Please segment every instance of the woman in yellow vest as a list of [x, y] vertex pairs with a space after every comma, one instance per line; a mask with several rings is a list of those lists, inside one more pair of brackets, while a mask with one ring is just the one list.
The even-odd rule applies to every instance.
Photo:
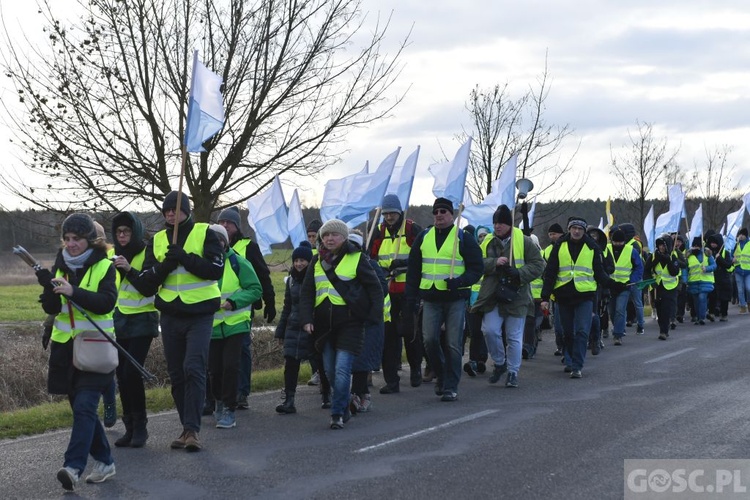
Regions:
[[713, 273], [716, 268], [716, 264], [710, 250], [703, 248], [701, 236], [696, 236], [692, 241], [690, 250], [687, 261], [688, 267], [682, 273], [686, 276], [688, 287], [688, 293], [690, 293], [693, 299], [693, 308], [691, 312], [692, 319], [695, 325], [705, 325], [705, 321], [707, 313], [707, 300], [708, 294], [714, 289], [714, 278]]
[[655, 251], [646, 262], [644, 276], [655, 279], [654, 289], [655, 293], [655, 305], [660, 333], [658, 338], [665, 341], [669, 336], [669, 331], [671, 327], [671, 319], [676, 311], [680, 269], [678, 260], [671, 247], [672, 239], [667, 235], [662, 235], [655, 240]]
[[708, 295], [708, 311], [707, 318], [712, 321], [713, 315], [718, 316], [720, 322], [726, 322], [728, 314], [728, 305], [732, 298], [733, 288], [733, 274], [734, 268], [731, 255], [725, 247], [723, 238], [721, 234], [716, 233], [707, 237], [708, 246], [712, 253], [717, 266], [714, 272], [714, 290]]
[[303, 281], [300, 299], [300, 321], [304, 331], [313, 336], [316, 348], [323, 352], [324, 369], [333, 389], [330, 429], [341, 429], [348, 418], [352, 363], [363, 347], [365, 322], [375, 323], [383, 319], [383, 292], [374, 272], [360, 250], [347, 241], [349, 230], [344, 221], [332, 219], [322, 225], [319, 232], [320, 237], [319, 252], [313, 259]]
[[96, 413], [100, 397], [113, 380], [114, 373], [95, 373], [78, 370], [73, 364], [73, 338], [81, 332], [96, 329], [88, 320], [68, 302], [68, 297], [85, 310], [98, 326], [113, 335], [112, 313], [117, 299], [114, 268], [107, 258], [104, 240], [97, 238], [93, 220], [87, 214], [75, 213], [66, 218], [62, 226], [63, 248], [58, 252], [52, 271], [44, 269], [37, 272], [39, 283], [45, 288], [40, 299], [45, 313], [56, 315], [51, 337], [48, 382], [48, 391], [52, 394], [66, 394], [73, 411], [73, 423], [63, 465], [56, 475], [65, 490], [73, 491], [86, 466], [89, 453], [94, 459], [93, 471], [86, 477], [86, 482], [100, 483], [115, 475], [115, 465], [103, 426]]

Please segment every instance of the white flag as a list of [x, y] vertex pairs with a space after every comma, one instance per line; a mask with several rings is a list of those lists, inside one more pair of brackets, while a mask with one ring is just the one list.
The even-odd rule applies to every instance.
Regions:
[[295, 189], [288, 208], [288, 229], [290, 239], [294, 248], [298, 247], [302, 241], [307, 241], [306, 225], [304, 219], [299, 199], [297, 190]]
[[689, 245], [692, 245], [693, 238], [700, 237], [702, 241], [703, 228], [702, 202], [697, 209], [693, 218], [691, 222], [689, 237]]
[[270, 188], [248, 200], [247, 205], [249, 211], [248, 222], [255, 232], [257, 242], [263, 255], [272, 254], [271, 244], [285, 242], [289, 235], [288, 228], [288, 216], [286, 203], [278, 176], [275, 176]]
[[331, 179], [326, 182], [322, 201], [320, 211], [321, 218], [324, 223], [329, 220], [338, 218], [340, 212], [346, 202], [349, 193], [358, 175], [368, 174], [369, 162], [366, 162], [363, 169], [359, 172], [339, 179]]
[[385, 194], [393, 194], [397, 195], [401, 204], [402, 210], [406, 211], [408, 207], [413, 185], [420, 148], [418, 145], [417, 148], [406, 160], [403, 166], [396, 166], [393, 171], [388, 187]]
[[653, 204], [647, 215], [644, 220], [643, 224], [645, 236], [647, 241], [647, 245], [651, 252], [655, 251], [654, 211]]

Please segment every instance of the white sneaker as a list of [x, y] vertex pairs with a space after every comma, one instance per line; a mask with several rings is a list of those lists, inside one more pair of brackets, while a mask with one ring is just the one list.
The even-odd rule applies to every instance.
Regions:
[[74, 491], [75, 486], [79, 479], [79, 475], [77, 471], [70, 467], [62, 467], [57, 473], [57, 478], [60, 482], [65, 490], [70, 491]]
[[315, 372], [310, 379], [307, 384], [307, 385], [312, 386], [316, 386], [320, 384], [320, 376], [318, 372]]
[[98, 461], [94, 461], [94, 466], [92, 471], [86, 478], [86, 483], [101, 483], [108, 479], [116, 474], [115, 466], [114, 462], [108, 465]]

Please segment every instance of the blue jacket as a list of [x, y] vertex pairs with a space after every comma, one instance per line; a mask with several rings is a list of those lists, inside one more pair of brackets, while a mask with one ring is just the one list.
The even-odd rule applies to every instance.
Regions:
[[[688, 269], [682, 269], [682, 277], [684, 282], [688, 283], [688, 288], [687, 286], [688, 293], [695, 294], [704, 292], [708, 293], [714, 290], [714, 283], [706, 281], [700, 281], [688, 282]], [[706, 272], [713, 272], [717, 268], [714, 258], [708, 255], [707, 259]], [[702, 251], [696, 257], [699, 262], [704, 263], [706, 261], [706, 257]]]

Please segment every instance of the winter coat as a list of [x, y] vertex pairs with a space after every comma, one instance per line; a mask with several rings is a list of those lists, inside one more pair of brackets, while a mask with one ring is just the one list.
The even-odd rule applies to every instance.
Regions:
[[[688, 269], [684, 269], [682, 272], [684, 281], [687, 282], [687, 287], [688, 293], [694, 294], [703, 293], [710, 293], [714, 288], [714, 283], [706, 281], [696, 281], [690, 282], [688, 281], [689, 275]], [[696, 257], [705, 267], [706, 272], [713, 272], [716, 268], [716, 264], [714, 258], [711, 256], [706, 256], [702, 248]]]
[[283, 356], [301, 360], [312, 358], [314, 353], [311, 337], [307, 332], [303, 331], [299, 313], [303, 279], [305, 275], [304, 271], [299, 275], [293, 270], [286, 280], [284, 304], [275, 332], [275, 339], [283, 339]]
[[708, 238], [708, 242], [717, 266], [714, 272], [714, 289], [718, 300], [729, 301], [732, 299], [733, 287], [733, 276], [729, 270], [732, 266], [732, 256], [724, 247], [723, 237], [719, 234], [714, 234]]
[[[240, 284], [240, 288], [236, 290], [226, 299], [232, 306], [233, 311], [249, 307], [262, 296], [262, 288], [254, 269], [250, 262], [229, 248], [226, 253], [226, 257], [224, 265], [226, 272], [234, 273], [238, 276]], [[250, 320], [231, 325], [222, 322], [213, 327], [211, 339], [222, 339], [231, 336], [250, 332], [251, 320]], [[233, 259], [239, 271], [238, 275], [232, 263]], [[219, 282], [220, 290], [223, 283], [223, 278]]]

